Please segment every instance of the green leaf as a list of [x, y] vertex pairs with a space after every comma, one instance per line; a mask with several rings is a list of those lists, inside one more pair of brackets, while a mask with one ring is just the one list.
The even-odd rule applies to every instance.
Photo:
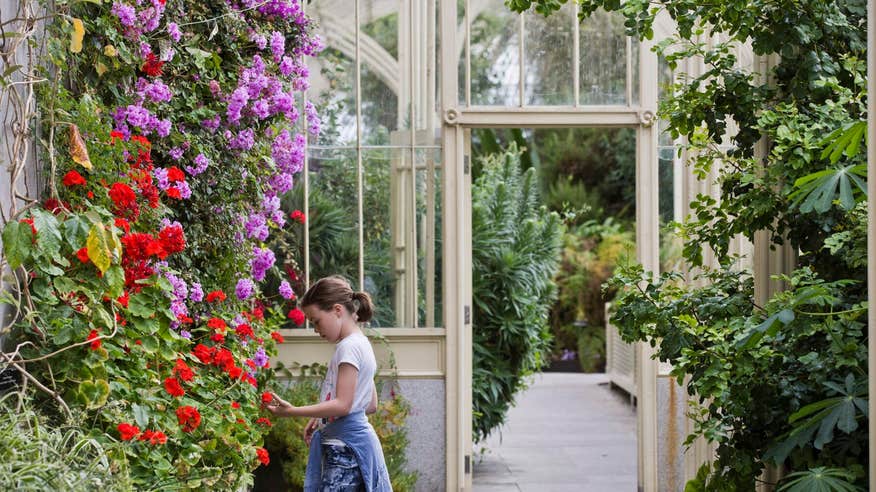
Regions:
[[778, 488], [778, 492], [855, 492], [863, 490], [863, 489], [855, 485], [855, 474], [848, 470], [835, 468], [818, 467], [804, 471], [792, 473], [785, 477], [782, 485]]
[[155, 312], [154, 305], [150, 297], [144, 294], [130, 295], [128, 309], [133, 315], [145, 318], [152, 316]]
[[800, 178], [793, 183], [796, 190], [788, 196], [793, 200], [792, 205], [799, 208], [801, 212], [806, 213], [813, 211], [824, 213], [830, 209], [834, 200], [838, 197], [842, 208], [848, 210], [854, 207], [857, 201], [867, 196], [866, 184], [854, 175], [866, 176], [866, 164], [853, 164], [842, 168], [832, 168], [816, 172]]
[[141, 343], [140, 347], [146, 352], [150, 354], [154, 354], [158, 350], [159, 346], [157, 339], [153, 336], [147, 335], [141, 338]]
[[109, 385], [107, 381], [103, 379], [99, 379], [95, 381], [89, 379], [79, 384], [77, 396], [78, 400], [85, 404], [87, 408], [97, 408], [106, 404], [109, 394]]
[[150, 416], [149, 407], [141, 405], [134, 403], [131, 407], [136, 422], [138, 426], [142, 429], [148, 428], [149, 420]]
[[125, 283], [125, 276], [123, 268], [118, 265], [112, 265], [107, 271], [104, 276], [104, 280], [106, 281], [109, 289], [109, 296], [112, 298], [117, 298], [123, 294]]
[[2, 236], [4, 247], [4, 253], [11, 268], [17, 268], [30, 258], [32, 245], [32, 231], [30, 225], [25, 223], [20, 223], [16, 221], [11, 221], [6, 224], [3, 231]]

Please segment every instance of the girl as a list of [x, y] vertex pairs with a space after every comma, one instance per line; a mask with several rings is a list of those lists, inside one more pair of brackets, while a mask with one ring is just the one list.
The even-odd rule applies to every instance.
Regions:
[[377, 396], [374, 380], [376, 369], [376, 361], [372, 347], [357, 324], [371, 320], [373, 308], [370, 297], [366, 292], [354, 292], [343, 277], [333, 276], [318, 280], [308, 289], [301, 301], [303, 311], [321, 337], [336, 345], [321, 391], [321, 403], [297, 408], [275, 395], [266, 408], [277, 417], [312, 417], [304, 429], [304, 438], [310, 447], [304, 486], [305, 491], [392, 491], [380, 441], [364, 414], [376, 412]]

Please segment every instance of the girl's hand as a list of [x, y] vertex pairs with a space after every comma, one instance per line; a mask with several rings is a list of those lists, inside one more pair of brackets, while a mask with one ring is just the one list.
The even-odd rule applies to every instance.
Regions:
[[283, 417], [291, 416], [294, 406], [281, 398], [275, 393], [271, 391], [272, 399], [266, 406], [267, 410], [271, 412], [274, 416]]
[[315, 432], [318, 426], [319, 420], [318, 418], [311, 418], [306, 425], [303, 432], [303, 438], [306, 443], [309, 447], [311, 442], [313, 433]]

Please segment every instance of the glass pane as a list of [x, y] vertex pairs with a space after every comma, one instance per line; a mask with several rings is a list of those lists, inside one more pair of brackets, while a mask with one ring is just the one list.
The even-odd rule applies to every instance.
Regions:
[[343, 275], [356, 287], [358, 276], [358, 242], [357, 181], [357, 158], [355, 149], [319, 148], [309, 148], [309, 182], [310, 186], [308, 227], [310, 240], [310, 276], [311, 282], [328, 275], [337, 274]]
[[580, 105], [626, 105], [626, 78], [627, 69], [626, 40], [622, 17], [598, 10], [580, 25], [579, 46], [580, 68]]
[[399, 258], [404, 254], [404, 241], [398, 236], [405, 232], [398, 222], [400, 217], [410, 216], [410, 209], [404, 210], [404, 193], [411, 194], [398, 180], [406, 174], [403, 170], [399, 173], [399, 166], [409, 165], [409, 150], [395, 149], [363, 149], [363, 164], [364, 254], [364, 289], [371, 295], [375, 305], [375, 313], [371, 327], [413, 326], [412, 322], [398, 318], [404, 314], [398, 312], [397, 305], [403, 306], [404, 292], [398, 291], [405, 287], [399, 280]]
[[440, 217], [441, 211], [440, 170], [435, 167], [440, 165], [440, 149], [417, 149], [416, 154], [418, 172], [417, 177], [417, 244], [418, 280], [417, 297], [419, 326], [430, 327], [441, 327], [441, 268]]
[[[409, 66], [399, 60], [400, 21], [403, 29], [407, 29], [410, 22], [409, 16], [402, 17], [397, 10], [398, 2], [377, 1], [364, 3], [360, 8], [361, 21], [360, 40], [362, 107], [362, 133], [363, 143], [367, 145], [385, 145], [389, 143], [391, 133], [397, 131], [409, 118], [400, 106], [400, 95], [409, 84], [410, 75]], [[402, 48], [407, 59], [408, 46], [407, 42]]]
[[356, 102], [355, 83], [354, 42], [345, 37], [341, 39], [336, 31], [328, 30], [336, 22], [329, 17], [320, 17], [318, 6], [313, 14], [319, 20], [319, 33], [326, 44], [326, 49], [317, 57], [308, 57], [308, 66], [310, 73], [310, 82], [309, 97], [314, 103], [322, 121], [320, 137], [315, 143], [321, 145], [354, 145], [356, 141]]
[[471, 12], [469, 16], [471, 24], [471, 89], [472, 105], [519, 106], [519, 98], [520, 57], [519, 50], [519, 15], [512, 12], [505, 6], [503, 0], [490, 0], [476, 4], [482, 10]]
[[535, 105], [574, 105], [573, 83], [573, 43], [574, 11], [571, 4], [567, 4], [559, 11], [548, 17], [533, 13], [525, 14], [525, 61], [526, 65], [524, 86], [526, 95], [526, 104]]

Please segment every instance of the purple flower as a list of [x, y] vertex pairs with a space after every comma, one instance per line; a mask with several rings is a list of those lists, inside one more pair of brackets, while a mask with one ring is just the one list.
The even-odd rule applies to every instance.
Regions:
[[161, 137], [167, 137], [170, 133], [171, 128], [173, 123], [168, 119], [164, 120], [159, 120], [154, 126], [154, 130], [155, 128], [157, 134]]
[[136, 11], [134, 7], [123, 3], [115, 2], [110, 12], [117, 17], [122, 25], [128, 27], [133, 27], [136, 22]]
[[267, 45], [267, 39], [262, 34], [252, 33], [249, 39], [256, 44], [256, 45], [260, 50], [264, 49]]
[[185, 181], [177, 182], [176, 186], [180, 193], [180, 197], [183, 199], [189, 199], [192, 193], [189, 184]]
[[181, 33], [178, 26], [176, 22], [170, 22], [167, 26], [167, 31], [171, 38], [174, 42], [178, 42], [181, 37]]
[[185, 150], [179, 147], [172, 147], [168, 152], [169, 156], [175, 161], [179, 161], [182, 157], [185, 151]]
[[253, 361], [257, 367], [264, 367], [268, 364], [269, 358], [266, 353], [263, 347], [259, 347], [256, 352], [255, 356], [253, 357]]
[[250, 266], [252, 271], [253, 277], [256, 281], [260, 281], [264, 280], [267, 270], [273, 266], [276, 259], [272, 250], [268, 248], [261, 248], [253, 247], [253, 257], [250, 262]]
[[190, 339], [192, 338], [192, 334], [189, 331], [185, 330], [181, 330], [179, 335], [186, 339]]
[[255, 238], [261, 241], [265, 241], [269, 235], [269, 230], [264, 216], [260, 214], [252, 214], [244, 225], [248, 238]]
[[190, 285], [190, 294], [189, 299], [195, 302], [201, 302], [204, 298], [204, 293], [202, 287], [200, 283], [195, 282]]
[[141, 57], [145, 59], [152, 52], [150, 44], [148, 42], [142, 41], [139, 45], [139, 53]]
[[227, 110], [227, 117], [230, 122], [235, 123], [239, 122], [242, 115], [241, 114], [249, 99], [249, 95], [245, 87], [239, 87], [232, 93]]
[[207, 158], [202, 154], [200, 153], [195, 157], [194, 162], [196, 166], [194, 168], [190, 166], [186, 166], [186, 171], [192, 176], [196, 176], [202, 173], [208, 168], [209, 162]]
[[201, 125], [212, 132], [215, 132], [219, 127], [221, 123], [221, 118], [218, 114], [215, 117], [210, 119], [206, 119], [201, 122]]
[[271, 50], [275, 63], [277, 63], [281, 60], [285, 53], [285, 38], [281, 32], [273, 31], [271, 37], [270, 44]]
[[267, 118], [270, 114], [270, 109], [267, 101], [263, 99], [258, 99], [252, 106], [252, 111], [259, 119], [263, 119]]
[[237, 297], [241, 300], [245, 300], [250, 297], [253, 293], [254, 289], [254, 284], [251, 279], [245, 278], [241, 278], [237, 283], [235, 291]]
[[287, 77], [294, 73], [294, 62], [292, 58], [288, 56], [284, 56], [282, 60], [279, 65], [279, 70], [282, 75]]
[[166, 190], [170, 187], [170, 183], [168, 177], [168, 173], [167, 169], [159, 167], [153, 168], [153, 176], [157, 181], [157, 187], [163, 191]]
[[304, 136], [297, 134], [294, 142], [288, 130], [283, 130], [277, 136], [272, 144], [272, 157], [278, 169], [285, 173], [292, 174], [300, 172], [303, 166], [305, 141]]
[[316, 136], [320, 133], [321, 120], [315, 109], [314, 105], [308, 100], [305, 104], [305, 112], [306, 118], [308, 125], [308, 130], [311, 135]]
[[219, 83], [214, 79], [209, 81], [209, 89], [212, 95], [215, 97], [219, 96], [221, 93], [221, 89]]
[[292, 299], [294, 296], [294, 292], [289, 282], [284, 280], [281, 283], [279, 287], [279, 292], [282, 297], [286, 299]]
[[292, 175], [287, 173], [280, 173], [274, 175], [268, 180], [268, 184], [272, 192], [279, 194], [285, 193], [294, 187], [294, 179]]
[[145, 97], [155, 102], [166, 102], [170, 101], [172, 97], [172, 93], [169, 87], [159, 80], [155, 80], [155, 81], [145, 86], [142, 92]]
[[281, 210], [276, 210], [271, 214], [271, 219], [277, 226], [277, 227], [281, 228], [286, 224], [285, 213]]
[[248, 150], [254, 146], [255, 142], [255, 134], [253, 128], [248, 128], [243, 130], [229, 142], [229, 147], [233, 149]]

